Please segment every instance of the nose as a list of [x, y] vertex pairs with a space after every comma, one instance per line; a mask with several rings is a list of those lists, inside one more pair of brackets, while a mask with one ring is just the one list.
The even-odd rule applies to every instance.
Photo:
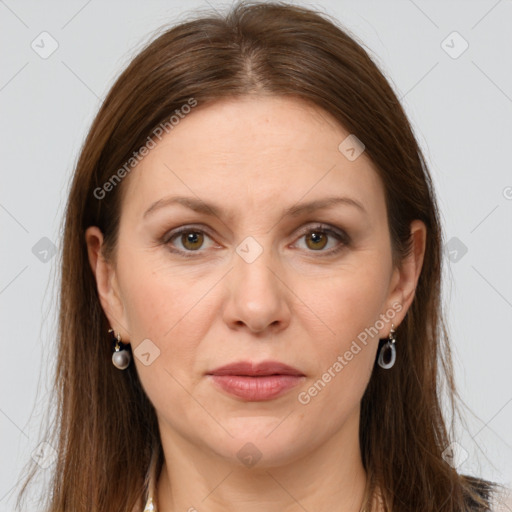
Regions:
[[265, 334], [275, 334], [289, 326], [291, 314], [289, 301], [291, 293], [285, 282], [283, 272], [273, 259], [270, 249], [266, 249], [251, 263], [235, 253], [234, 257], [234, 269], [228, 274], [226, 283], [228, 296], [223, 312], [224, 320], [229, 327], [235, 330], [241, 330], [246, 329], [252, 333]]

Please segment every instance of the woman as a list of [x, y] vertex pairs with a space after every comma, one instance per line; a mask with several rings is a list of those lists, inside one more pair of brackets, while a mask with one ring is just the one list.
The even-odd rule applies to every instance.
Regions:
[[494, 485], [459, 473], [440, 405], [439, 379], [444, 377], [454, 413], [456, 395], [440, 299], [442, 234], [431, 179], [409, 123], [391, 87], [363, 49], [333, 22], [310, 10], [287, 4], [237, 4], [226, 17], [214, 15], [186, 22], [162, 34], [133, 60], [112, 88], [93, 123], [76, 168], [65, 219], [57, 379], [59, 428], [53, 444], [58, 454], [52, 488], [45, 511], [309, 510], [324, 511], [450, 511], [489, 510]]

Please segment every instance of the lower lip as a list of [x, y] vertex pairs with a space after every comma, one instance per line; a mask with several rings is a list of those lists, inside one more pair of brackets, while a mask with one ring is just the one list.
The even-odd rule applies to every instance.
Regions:
[[249, 376], [225, 375], [210, 375], [213, 381], [226, 392], [232, 395], [247, 401], [261, 401], [273, 399], [283, 395], [288, 391], [301, 383], [304, 378], [303, 376], [287, 375], [274, 375], [253, 377]]

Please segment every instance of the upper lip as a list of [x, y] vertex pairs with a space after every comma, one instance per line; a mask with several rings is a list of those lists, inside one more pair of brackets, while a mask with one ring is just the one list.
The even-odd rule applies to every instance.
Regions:
[[274, 361], [265, 361], [258, 363], [247, 361], [239, 361], [222, 366], [208, 372], [209, 375], [213, 375], [224, 376], [228, 375], [245, 376], [257, 376], [280, 375], [284, 375], [305, 376], [302, 372], [295, 368], [280, 362]]

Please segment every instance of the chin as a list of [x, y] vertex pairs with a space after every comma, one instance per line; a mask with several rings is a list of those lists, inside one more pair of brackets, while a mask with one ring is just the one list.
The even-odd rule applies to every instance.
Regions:
[[211, 440], [204, 440], [216, 454], [230, 463], [234, 463], [249, 468], [260, 469], [283, 466], [291, 463], [305, 455], [312, 449], [314, 442], [318, 437], [312, 434], [308, 440], [304, 435], [304, 424], [299, 430], [299, 425], [285, 419], [288, 412], [279, 417], [257, 416], [237, 418], [223, 424], [231, 436], [223, 430], [222, 438], [215, 441]]

